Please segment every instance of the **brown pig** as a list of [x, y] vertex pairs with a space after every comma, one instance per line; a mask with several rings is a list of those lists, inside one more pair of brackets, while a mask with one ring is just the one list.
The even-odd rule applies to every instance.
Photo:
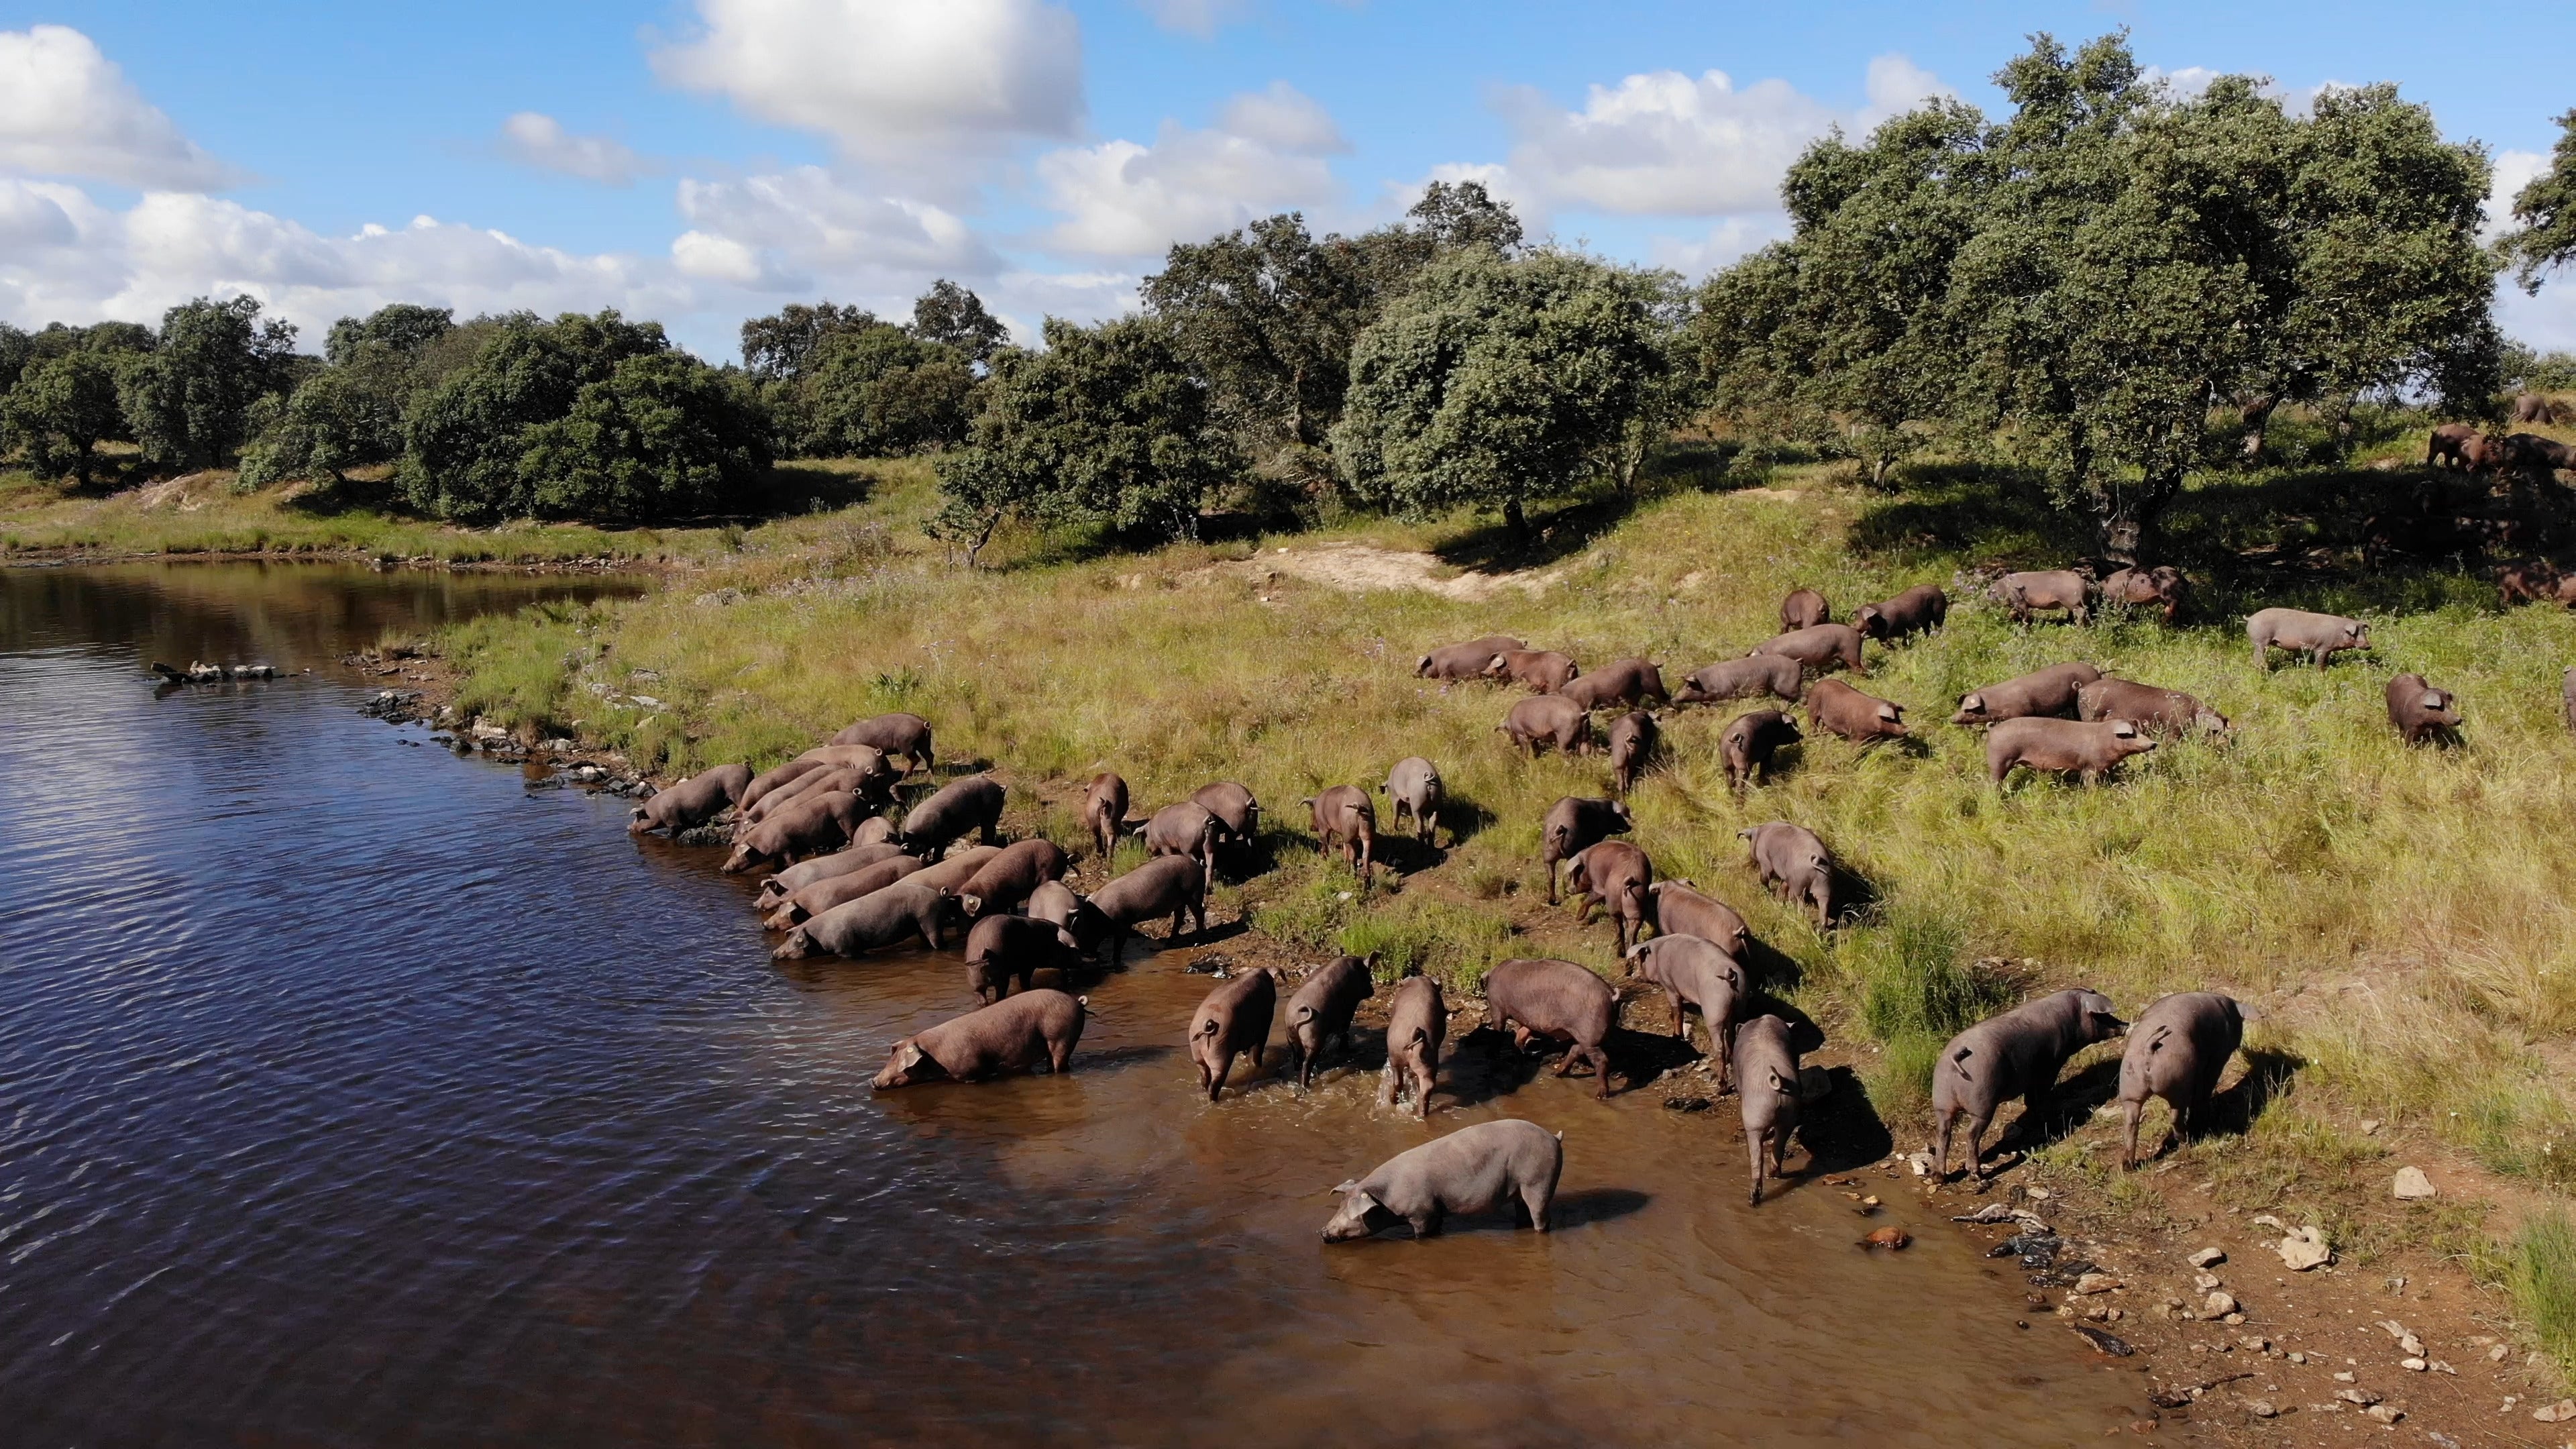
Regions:
[[1747, 991], [1741, 964], [1712, 942], [1690, 935], [1662, 935], [1653, 940], [1633, 945], [1624, 953], [1627, 974], [1663, 988], [1671, 1004], [1672, 1036], [1688, 1043], [1687, 1011], [1698, 1011], [1710, 1037], [1710, 1055], [1716, 1059], [1720, 1086], [1733, 1084], [1731, 1042], [1734, 1019]]
[[2079, 689], [2102, 678], [2099, 669], [2082, 662], [2067, 662], [2039, 670], [1963, 695], [1951, 722], [1958, 725], [1991, 724], [2002, 720], [2039, 716], [2072, 717], [2077, 711]]
[[1953, 1037], [1936, 1059], [1932, 1087], [1935, 1128], [1936, 1177], [1945, 1178], [1954, 1126], [1964, 1117], [1968, 1126], [1968, 1167], [1982, 1177], [1982, 1136], [2003, 1103], [2017, 1096], [2025, 1098], [2025, 1116], [2043, 1106], [2067, 1060], [2084, 1048], [2127, 1031], [2108, 998], [2089, 990], [2071, 989], [2044, 996], [1972, 1026]]
[[1827, 622], [1779, 635], [1758, 645], [1750, 652], [1755, 655], [1773, 655], [1794, 659], [1805, 669], [1823, 672], [1839, 664], [1863, 678], [1868, 674], [1863, 664], [1863, 636], [1851, 626]]
[[2176, 1143], [2184, 1139], [2208, 1104], [2243, 1036], [2243, 1010], [2237, 1001], [2217, 992], [2192, 992], [2167, 995], [2150, 1004], [2131, 1025], [2122, 1059], [2117, 1097], [2124, 1115], [2123, 1167], [2135, 1167], [2140, 1120], [2149, 1097], [2163, 1097], [2173, 1112], [2168, 1137]]
[[1807, 701], [1809, 729], [1831, 733], [1865, 746], [1891, 739], [1906, 737], [1909, 732], [1902, 720], [1902, 707], [1886, 700], [1870, 696], [1834, 678], [1819, 679], [1809, 690]]
[[1560, 903], [1556, 866], [1599, 840], [1628, 831], [1633, 823], [1626, 803], [1611, 799], [1565, 796], [1554, 803], [1543, 820], [1541, 864], [1549, 876], [1549, 905]]
[[1703, 893], [1687, 880], [1658, 880], [1648, 889], [1653, 924], [1659, 934], [1694, 936], [1710, 942], [1741, 963], [1752, 940], [1746, 920], [1730, 906]]
[[904, 761], [903, 773], [908, 774], [916, 766], [927, 772], [933, 764], [931, 723], [919, 715], [903, 712], [895, 712], [875, 716], [849, 725], [832, 737], [833, 745], [865, 745], [876, 749], [890, 760], [899, 758]]
[[1300, 802], [1310, 808], [1312, 824], [1321, 850], [1330, 854], [1338, 845], [1366, 887], [1372, 873], [1376, 825], [1374, 808], [1367, 791], [1358, 786], [1338, 785]]
[[995, 913], [975, 922], [968, 935], [965, 951], [967, 985], [986, 1002], [1002, 999], [1015, 978], [1022, 992], [1030, 989], [1037, 971], [1054, 968], [1070, 983], [1081, 961], [1081, 951], [1069, 931], [1060, 926], [1022, 916]]
[[675, 832], [704, 824], [739, 799], [753, 777], [747, 762], [714, 768], [683, 779], [656, 793], [630, 811], [629, 834], [642, 834], [659, 828]]
[[2273, 647], [2309, 652], [2314, 667], [2323, 670], [2331, 654], [2346, 650], [2366, 650], [2372, 647], [2367, 624], [2347, 617], [2283, 608], [2267, 608], [2248, 617], [2247, 632], [2257, 670], [2269, 672], [2269, 650]]
[[2080, 688], [2077, 699], [2078, 719], [2088, 722], [2127, 720], [2152, 735], [2178, 735], [2189, 731], [2223, 736], [2231, 729], [2228, 720], [2189, 694], [2115, 678], [2103, 678]]
[[1399, 761], [1378, 789], [1390, 800], [1390, 827], [1400, 827], [1409, 813], [1414, 823], [1416, 839], [1426, 846], [1435, 845], [1437, 828], [1445, 799], [1445, 787], [1436, 767], [1426, 759], [1415, 755]]
[[2388, 717], [2408, 746], [2418, 745], [2429, 736], [2438, 744], [2457, 744], [2461, 719], [2453, 693], [2433, 687], [2421, 675], [2409, 673], [2395, 676], [2385, 689]]
[[1799, 1067], [1788, 1022], [1767, 1013], [1736, 1028], [1733, 1044], [1738, 1093], [1751, 1167], [1751, 1204], [1758, 1206], [1762, 1197], [1768, 1156], [1768, 1177], [1785, 1177], [1785, 1154], [1798, 1125], [1800, 1105]]
[[1188, 1035], [1188, 1051], [1199, 1072], [1201, 1086], [1211, 1102], [1218, 1101], [1236, 1055], [1248, 1053], [1255, 1069], [1261, 1068], [1276, 1004], [1276, 979], [1270, 969], [1244, 970], [1211, 991], [1194, 1013]]
[[1355, 1242], [1401, 1220], [1409, 1225], [1418, 1241], [1438, 1234], [1449, 1212], [1479, 1212], [1507, 1203], [1537, 1231], [1545, 1234], [1563, 1162], [1561, 1136], [1522, 1119], [1480, 1122], [1395, 1156], [1362, 1178], [1338, 1185], [1341, 1203], [1321, 1232], [1326, 1243]]
[[938, 862], [907, 878], [953, 898], [986, 866], [1002, 854], [1001, 847], [975, 846], [962, 849], [952, 849]]
[[952, 781], [906, 814], [898, 837], [908, 850], [927, 856], [980, 829], [984, 845], [999, 844], [998, 825], [1007, 795], [1004, 786], [987, 775], [975, 775]]
[[1755, 710], [1740, 715], [1730, 722], [1720, 737], [1720, 754], [1730, 788], [1741, 790], [1758, 770], [1767, 778], [1777, 749], [1800, 742], [1803, 737], [1791, 717], [1780, 710]]
[[1789, 703], [1800, 699], [1803, 689], [1803, 669], [1797, 659], [1778, 654], [1758, 654], [1706, 666], [1688, 675], [1673, 696], [1674, 704], [1708, 702], [1769, 694]]
[[2178, 569], [2162, 565], [2151, 568], [2130, 568], [2118, 570], [2103, 581], [2101, 592], [2103, 600], [2135, 608], [2161, 607], [2163, 623], [2176, 624], [2187, 595], [2187, 582]]
[[1633, 788], [1634, 781], [1656, 748], [1659, 732], [1653, 716], [1641, 710], [1633, 710], [1613, 722], [1609, 728], [1607, 749], [1613, 769], [1615, 789], [1623, 797]]
[[817, 955], [855, 957], [873, 949], [896, 945], [917, 935], [934, 950], [943, 949], [943, 932], [950, 906], [949, 898], [936, 889], [902, 879], [868, 895], [844, 903], [793, 928], [772, 956], [777, 959], [801, 959]]
[[1374, 996], [1372, 976], [1378, 959], [1374, 953], [1366, 958], [1344, 955], [1310, 973], [1287, 1007], [1289, 1065], [1302, 1087], [1311, 1087], [1319, 1070], [1323, 1044], [1337, 1037], [1346, 1055], [1351, 1045], [1351, 1020], [1359, 1002]]
[[741, 821], [745, 826], [755, 825], [813, 795], [845, 791], [867, 798], [869, 793], [864, 787], [868, 782], [859, 770], [828, 765], [822, 769], [805, 774], [763, 797], [754, 805], [741, 812]]
[[2452, 423], [2435, 427], [2429, 434], [2425, 467], [2453, 465], [2477, 472], [2486, 453], [2484, 432], [2474, 424]]
[[1032, 1070], [1042, 1059], [1056, 1075], [1066, 1072], [1084, 1022], [1087, 999], [1045, 988], [1021, 993], [898, 1041], [890, 1050], [887, 1064], [872, 1081], [876, 1089], [889, 1089], [943, 1078], [963, 1082], [979, 1081], [1004, 1072]]
[[824, 767], [821, 760], [798, 758], [786, 761], [754, 777], [745, 787], [736, 804], [739, 809], [747, 810], [758, 804], [762, 798], [807, 773]]
[[[754, 906], [765, 912], [775, 908], [796, 892], [819, 882], [858, 871], [902, 854], [900, 847], [879, 841], [863, 844], [854, 844], [834, 853], [810, 858], [764, 879]], [[871, 821], [881, 821], [881, 817], [871, 817]]]
[[1190, 797], [1192, 801], [1206, 808], [1222, 822], [1234, 840], [1248, 844], [1256, 838], [1259, 828], [1260, 806], [1251, 791], [1239, 783], [1228, 781], [1203, 786]]
[[1105, 862], [1112, 856], [1118, 836], [1123, 833], [1129, 802], [1129, 789], [1123, 778], [1114, 773], [1104, 772], [1095, 776], [1086, 787], [1082, 808], [1084, 822], [1093, 839], [1100, 858]]
[[1082, 912], [1085, 902], [1060, 880], [1044, 883], [1032, 892], [1024, 908], [1025, 914], [1032, 918], [1071, 929]]
[[1199, 933], [1206, 930], [1207, 873], [1198, 861], [1184, 855], [1150, 860], [1105, 885], [1086, 902], [1076, 918], [1077, 932], [1097, 932], [1106, 946], [1104, 964], [1115, 966], [1127, 936], [1140, 923], [1168, 913], [1172, 917], [1168, 939], [1178, 941], [1185, 916], [1193, 921]]
[[2086, 786], [2095, 785], [2128, 756], [2155, 750], [2156, 743], [2133, 723], [2123, 720], [2093, 723], [2034, 717], [2001, 721], [1987, 734], [1986, 751], [1990, 781], [2001, 786], [2015, 766], [2025, 766], [2036, 771], [2076, 775]]
[[1509, 636], [1489, 635], [1473, 640], [1437, 649], [1417, 660], [1416, 677], [1456, 680], [1483, 677], [1496, 654], [1528, 649], [1525, 642]]
[[1670, 702], [1657, 665], [1639, 657], [1616, 661], [1565, 683], [1554, 692], [1557, 696], [1570, 699], [1587, 709], [1608, 708]]
[[2063, 610], [2073, 623], [2089, 624], [2097, 586], [2082, 574], [2072, 570], [2008, 572], [1992, 588], [1992, 596], [2006, 607], [2014, 624], [2028, 624], [2035, 610]]
[[2496, 570], [2500, 597], [2499, 608], [2509, 608], [2518, 602], [2557, 602], [2563, 579], [2561, 572], [2547, 560], [2525, 559], [2500, 565]]
[[1776, 820], [1737, 832], [1748, 841], [1751, 861], [1766, 886], [1780, 899], [1813, 905], [1820, 929], [1831, 923], [1835, 861], [1821, 839], [1805, 828]]
[[952, 891], [959, 897], [963, 914], [971, 920], [990, 913], [1013, 911], [1022, 905], [1040, 884], [1062, 878], [1070, 864], [1062, 849], [1044, 838], [1031, 838], [1003, 848], [972, 868], [972, 875]]
[[1556, 651], [1509, 650], [1496, 653], [1486, 672], [1492, 677], [1509, 679], [1539, 693], [1555, 692], [1581, 674], [1580, 666], [1569, 656]]
[[1779, 615], [1783, 632], [1801, 631], [1829, 621], [1832, 614], [1824, 595], [1812, 588], [1798, 587], [1785, 596], [1780, 606]]
[[1653, 882], [1652, 864], [1644, 851], [1624, 840], [1604, 840], [1584, 849], [1569, 861], [1568, 882], [1582, 897], [1582, 909], [1578, 924], [1589, 924], [1596, 904], [1614, 918], [1618, 949], [1626, 951], [1647, 916], [1647, 892]]
[[834, 792], [805, 799], [737, 835], [734, 850], [721, 868], [723, 873], [739, 873], [766, 859], [788, 863], [840, 847], [858, 829], [864, 808], [856, 796], [847, 792]]
[[1891, 643], [1917, 633], [1936, 631], [1945, 625], [1948, 602], [1946, 593], [1935, 585], [1917, 585], [1879, 603], [1863, 606], [1855, 615], [1852, 624], [1864, 637]]
[[816, 881], [788, 894], [765, 911], [765, 928], [783, 931], [923, 871], [925, 863], [914, 857], [898, 853], [858, 870]]
[[1194, 801], [1184, 801], [1163, 807], [1147, 819], [1141, 832], [1149, 857], [1188, 856], [1207, 866], [1213, 866], [1212, 856], [1217, 843], [1229, 834], [1220, 820], [1204, 806]]
[[1409, 973], [1395, 988], [1387, 1030], [1388, 1066], [1381, 1085], [1379, 1105], [1394, 1108], [1401, 1090], [1411, 1091], [1418, 1120], [1427, 1119], [1428, 1101], [1435, 1084], [1439, 1056], [1446, 1029], [1447, 1011], [1439, 983], [1425, 976]]
[[1512, 959], [1499, 963], [1488, 972], [1483, 985], [1491, 1024], [1496, 1030], [1511, 1029], [1517, 1047], [1525, 1051], [1534, 1038], [1571, 1044], [1554, 1071], [1560, 1077], [1579, 1064], [1589, 1064], [1597, 1077], [1599, 1098], [1611, 1095], [1611, 1070], [1604, 1046], [1616, 1022], [1616, 995], [1606, 981], [1578, 964], [1556, 959]]
[[1504, 723], [1497, 727], [1526, 758], [1534, 759], [1540, 742], [1552, 744], [1565, 754], [1588, 753], [1594, 737], [1587, 708], [1562, 694], [1532, 696], [1514, 703]]

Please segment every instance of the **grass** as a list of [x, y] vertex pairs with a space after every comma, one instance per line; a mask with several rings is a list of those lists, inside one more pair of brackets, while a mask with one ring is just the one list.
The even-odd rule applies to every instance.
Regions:
[[[2019, 628], [1958, 586], [1965, 568], [2060, 563], [2090, 542], [2025, 483], [1926, 464], [1893, 495], [1848, 486], [1830, 466], [1779, 460], [1691, 479], [1634, 509], [1577, 506], [1541, 542], [1500, 545], [1482, 522], [1353, 520], [1321, 533], [1109, 555], [1078, 535], [1007, 536], [986, 553], [1008, 566], [967, 573], [917, 531], [932, 498], [926, 472], [885, 478], [863, 503], [751, 529], [720, 565], [639, 599], [469, 624], [446, 639], [478, 709], [582, 727], [652, 769], [783, 758], [856, 717], [902, 707], [934, 719], [944, 759], [984, 759], [1055, 809], [1095, 770], [1117, 769], [1143, 813], [1213, 779], [1242, 779], [1267, 805], [1278, 869], [1229, 893], [1263, 930], [1313, 952], [1370, 950], [1468, 986], [1505, 955], [1559, 954], [1615, 975], [1608, 934], [1543, 908], [1537, 821], [1558, 795], [1605, 792], [1601, 758], [1519, 760], [1494, 731], [1513, 694], [1414, 679], [1410, 661], [1433, 645], [1500, 629], [1596, 663], [1641, 653], [1679, 672], [1734, 655], [1775, 631], [1777, 599], [1794, 584], [1821, 587], [1840, 613], [1918, 582], [1954, 587], [1946, 631], [1870, 657], [1869, 690], [1906, 705], [1917, 740], [1864, 753], [1829, 737], [1805, 743], [1775, 781], [1739, 797], [1726, 788], [1714, 741], [1739, 706], [1667, 711], [1663, 762], [1636, 789], [1636, 836], [1664, 877], [1689, 877], [1748, 914], [1767, 987], [1871, 1052], [1864, 1080], [1900, 1141], [1916, 1140], [1932, 1056], [1950, 1031], [2027, 992], [2083, 983], [2134, 1011], [2161, 992], [2209, 987], [2268, 1004], [2258, 1039], [2286, 1065], [2273, 1110], [2227, 1150], [2293, 1170], [2245, 1190], [2287, 1200], [2375, 1148], [2335, 1124], [2368, 1115], [2442, 1135], [2494, 1170], [2558, 1189], [2576, 1181], [2563, 1063], [2576, 1011], [2576, 856], [2562, 848], [2576, 786], [2576, 748], [2559, 716], [2559, 671], [2576, 657], [2576, 618], [2552, 608], [2503, 611], [2476, 565], [2360, 566], [2360, 523], [2414, 476], [2369, 464], [2422, 456], [2420, 430], [2345, 471], [2271, 470], [2209, 480], [2173, 510], [2173, 548], [2200, 590], [2197, 612], [2178, 628], [2137, 616]], [[2096, 790], [2025, 777], [2000, 792], [1985, 781], [1980, 739], [1945, 722], [1959, 693], [2070, 657], [2199, 695], [2235, 720], [2233, 740], [2167, 745]], [[1372, 784], [1414, 752], [1439, 763], [1468, 834], [1431, 859], [1400, 845], [1381, 853], [1406, 868], [1367, 892], [1310, 848], [1296, 802], [1333, 783]], [[1344, 592], [1272, 569], [1269, 551], [1338, 539], [1550, 568], [1555, 584], [1471, 602], [1418, 591]], [[1774, 818], [1816, 828], [1868, 889], [1859, 917], [1829, 933], [1761, 892], [1735, 831]], [[2376, 654], [2328, 668], [2253, 666], [2240, 626], [2246, 609], [2274, 603], [2357, 612], [2372, 621]], [[2381, 687], [2398, 670], [2418, 670], [2463, 698], [2468, 744], [2456, 752], [2404, 749], [2385, 722]], [[616, 705], [640, 687], [664, 706]]]
[[2536, 1214], [2523, 1224], [2506, 1253], [2506, 1281], [2528, 1336], [2561, 1365], [2576, 1361], [2576, 1226], [2564, 1211], [2551, 1210]]

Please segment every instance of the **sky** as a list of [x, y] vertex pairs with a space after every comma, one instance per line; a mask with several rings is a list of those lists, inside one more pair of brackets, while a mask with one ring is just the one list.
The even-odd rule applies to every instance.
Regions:
[[[825, 298], [897, 316], [938, 276], [970, 285], [1025, 339], [1048, 314], [1089, 320], [1127, 310], [1168, 246], [1294, 209], [1320, 233], [1392, 221], [1435, 179], [1476, 179], [1515, 204], [1534, 235], [1697, 277], [1786, 232], [1776, 184], [1801, 148], [1837, 125], [1853, 135], [1935, 93], [2000, 110], [1989, 76], [2041, 30], [2071, 44], [2125, 26], [2141, 61], [2184, 89], [2228, 71], [2266, 75], [2294, 105], [2328, 85], [2391, 81], [2432, 109], [2447, 138], [2482, 142], [2497, 162], [2491, 221], [2544, 162], [2576, 82], [2554, 45], [2429, 44], [2420, 3], [1851, 4], [1847, 5], [1411, 3], [1383, 0], [728, 0], [195, 4], [0, 3], [0, 321], [150, 320], [190, 296], [250, 294], [297, 324], [311, 349], [332, 320], [402, 300], [477, 312], [624, 309], [714, 360], [733, 359], [742, 318]], [[2530, 297], [2499, 289], [2507, 333], [2541, 347], [2576, 347], [2576, 273]], [[2529, 33], [2527, 5], [2446, 5], [2443, 32], [2461, 38]]]

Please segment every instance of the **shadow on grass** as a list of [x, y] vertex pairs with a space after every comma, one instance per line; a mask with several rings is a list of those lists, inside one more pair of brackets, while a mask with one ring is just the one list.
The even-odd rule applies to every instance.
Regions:
[[2216, 1133], [2240, 1136], [2248, 1134], [2273, 1101], [2281, 1095], [2307, 1063], [2304, 1058], [2285, 1052], [2246, 1050], [2247, 1069], [2233, 1086], [2215, 1094], [2194, 1125], [2194, 1138]]
[[1990, 1150], [1999, 1150], [2007, 1141], [2011, 1149], [2026, 1155], [2035, 1153], [2073, 1133], [2116, 1094], [2121, 1059], [2107, 1055], [2061, 1081], [2041, 1099], [2035, 1110], [2026, 1109], [2006, 1133], [1998, 1133], [1989, 1143]]
[[1831, 1089], [1822, 1099], [1802, 1106], [1798, 1139], [1811, 1158], [1806, 1171], [1811, 1174], [1846, 1172], [1883, 1160], [1896, 1149], [1892, 1134], [1871, 1103], [1867, 1090], [1851, 1067], [1837, 1066], [1826, 1070]]

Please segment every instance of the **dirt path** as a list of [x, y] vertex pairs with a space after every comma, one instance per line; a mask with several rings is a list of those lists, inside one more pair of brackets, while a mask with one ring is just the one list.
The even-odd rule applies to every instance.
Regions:
[[1384, 549], [1361, 543], [1343, 542], [1274, 551], [1243, 562], [1216, 567], [1257, 577], [1264, 574], [1284, 575], [1348, 591], [1412, 589], [1462, 601], [1483, 601], [1513, 589], [1535, 597], [1565, 577], [1566, 567], [1495, 574], [1472, 572], [1444, 575], [1449, 567], [1432, 554]]

